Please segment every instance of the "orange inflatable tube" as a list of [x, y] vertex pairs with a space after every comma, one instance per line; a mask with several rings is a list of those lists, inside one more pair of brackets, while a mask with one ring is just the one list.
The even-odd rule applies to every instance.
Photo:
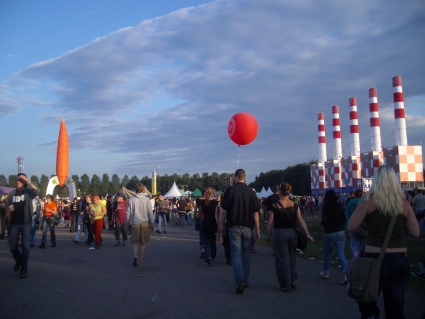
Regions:
[[69, 172], [69, 159], [68, 136], [66, 127], [63, 117], [60, 126], [58, 141], [57, 151], [56, 170], [56, 174], [58, 178], [59, 182], [59, 186], [63, 187]]

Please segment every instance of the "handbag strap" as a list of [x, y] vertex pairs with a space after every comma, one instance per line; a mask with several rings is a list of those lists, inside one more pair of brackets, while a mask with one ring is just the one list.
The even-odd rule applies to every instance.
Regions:
[[388, 227], [386, 235], [382, 246], [380, 252], [378, 259], [378, 263], [382, 263], [381, 262], [385, 254], [386, 249], [388, 245], [396, 220], [396, 216], [393, 216], [391, 219], [389, 227]]
[[280, 204], [279, 205], [284, 211], [287, 215], [289, 220], [293, 226], [294, 229], [296, 227], [292, 221], [292, 220], [289, 215], [285, 208], [280, 202], [281, 201], [277, 201], [276, 204]]

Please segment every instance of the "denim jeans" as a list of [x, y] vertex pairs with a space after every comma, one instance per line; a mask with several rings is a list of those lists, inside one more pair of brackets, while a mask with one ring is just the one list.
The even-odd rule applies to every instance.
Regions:
[[[385, 311], [385, 317], [388, 319], [401, 319], [405, 318], [404, 313], [404, 298], [405, 290], [410, 274], [410, 262], [405, 253], [386, 253], [381, 263], [380, 280], [380, 291], [382, 291], [383, 295]], [[379, 309], [375, 303], [359, 303], [359, 309], [362, 315], [362, 318], [367, 318], [373, 316], [379, 316]], [[365, 253], [365, 256], [377, 259], [379, 255], [378, 253]]]
[[[21, 264], [21, 273], [26, 273], [28, 269], [29, 250], [30, 246], [31, 225], [23, 224], [10, 224], [9, 229], [9, 247], [12, 254], [16, 262]], [[22, 237], [22, 253], [19, 249], [18, 242], [20, 234]]]
[[366, 244], [366, 239], [361, 239], [356, 235], [354, 233], [350, 232], [349, 234], [350, 236], [350, 242], [351, 250], [353, 254], [353, 257], [358, 257], [363, 251]]
[[207, 261], [211, 260], [211, 261], [215, 259], [217, 250], [216, 244], [216, 240], [215, 236], [212, 238], [205, 238], [204, 242], [205, 254], [205, 260]]
[[[79, 215], [77, 219], [77, 232], [74, 240], [77, 241], [79, 241], [81, 236], [81, 233], [83, 229], [82, 219], [83, 221], [83, 215]], [[87, 241], [88, 237], [88, 233], [89, 232], [85, 231], [85, 241]]]
[[121, 223], [115, 222], [115, 239], [118, 241], [120, 241], [120, 233], [122, 234], [122, 238], [123, 242], [127, 240], [127, 227], [125, 222]]
[[184, 212], [179, 212], [179, 227], [185, 227], [185, 223], [186, 213]]
[[49, 228], [51, 236], [51, 243], [56, 242], [55, 229], [54, 230], [55, 225], [55, 221], [53, 217], [43, 217], [42, 222], [42, 238], [41, 243], [44, 244], [46, 243], [47, 228]]
[[166, 214], [164, 213], [159, 213], [158, 216], [158, 229], [162, 234], [162, 231], [166, 231], [167, 229], [167, 225]]
[[348, 264], [344, 252], [345, 248], [346, 238], [344, 231], [340, 231], [332, 233], [325, 233], [324, 238], [324, 250], [323, 271], [328, 275], [330, 271], [332, 251], [335, 246], [337, 256], [339, 260], [341, 268], [342, 274], [345, 274], [347, 269]]
[[35, 214], [33, 214], [32, 218], [31, 233], [30, 238], [30, 242], [31, 244], [35, 244], [36, 242], [36, 235], [37, 219], [37, 215]]
[[247, 284], [248, 282], [250, 267], [251, 248], [252, 244], [253, 230], [247, 227], [239, 226], [234, 226], [229, 228], [230, 245], [231, 251], [232, 263], [235, 281], [237, 284], [240, 280], [244, 280]]
[[194, 210], [190, 211], [187, 213], [188, 225], [189, 226], [191, 226], [193, 221], [193, 217], [194, 211], [192, 211]]

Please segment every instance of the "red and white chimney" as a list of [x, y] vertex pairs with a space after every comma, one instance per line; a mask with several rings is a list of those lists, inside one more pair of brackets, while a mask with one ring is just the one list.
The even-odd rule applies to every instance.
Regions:
[[406, 122], [405, 118], [404, 105], [404, 99], [402, 89], [402, 81], [401, 76], [395, 76], [392, 78], [393, 90], [394, 113], [396, 128], [396, 145], [406, 146], [408, 145], [407, 138]]
[[324, 114], [325, 113], [322, 112], [318, 113], [318, 135], [319, 153], [319, 157], [318, 161], [322, 163], [327, 161], [326, 152], [326, 142], [325, 129], [324, 118]]
[[350, 114], [349, 112], [350, 121], [350, 125], [351, 147], [351, 156], [359, 156], [360, 152], [360, 139], [359, 135], [358, 118], [357, 105], [357, 101], [355, 97], [350, 97], [349, 100]]
[[334, 160], [341, 160], [342, 156], [341, 136], [340, 127], [339, 106], [335, 105], [333, 106], [332, 107], [332, 114], [333, 118], [332, 121], [333, 129], [334, 149]]
[[379, 112], [377, 94], [377, 88], [369, 88], [369, 97], [370, 101], [369, 105], [370, 115], [371, 142], [372, 151], [376, 151], [381, 152], [382, 150], [380, 127]]

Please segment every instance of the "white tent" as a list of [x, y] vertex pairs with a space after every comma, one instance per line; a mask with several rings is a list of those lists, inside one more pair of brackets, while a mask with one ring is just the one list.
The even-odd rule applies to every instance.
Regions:
[[263, 198], [267, 197], [266, 191], [264, 187], [264, 185], [262, 189], [259, 193], [256, 193], [258, 199], [259, 198]]
[[271, 187], [267, 190], [266, 191], [266, 197], [271, 196], [269, 195], [273, 195], [273, 191], [272, 191]]
[[185, 195], [181, 194], [181, 193], [177, 185], [176, 186], [176, 182], [175, 181], [169, 191], [165, 194], [162, 196], [165, 198], [172, 198], [174, 197], [179, 198]]

